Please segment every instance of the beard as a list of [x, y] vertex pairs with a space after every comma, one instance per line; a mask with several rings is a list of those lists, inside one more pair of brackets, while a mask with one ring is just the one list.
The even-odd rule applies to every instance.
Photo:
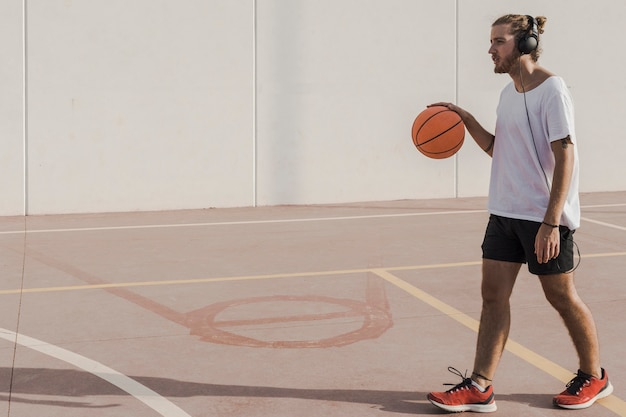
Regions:
[[494, 70], [495, 73], [500, 74], [510, 73], [514, 69], [516, 64], [519, 65], [519, 57], [515, 54], [511, 54], [506, 57], [502, 59], [499, 63], [495, 65]]

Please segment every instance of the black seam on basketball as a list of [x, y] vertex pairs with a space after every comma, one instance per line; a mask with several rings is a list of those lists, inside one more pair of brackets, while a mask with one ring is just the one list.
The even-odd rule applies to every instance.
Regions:
[[[458, 144], [451, 148], [443, 151], [434, 152], [425, 150], [422, 149], [422, 150], [425, 154], [432, 155], [438, 155], [447, 153], [451, 152], [455, 153], [461, 148], [462, 142], [459, 142]], [[450, 157], [452, 155], [451, 153]]]
[[448, 109], [443, 109], [439, 111], [438, 112], [431, 115], [423, 122], [419, 128], [416, 133], [416, 137], [419, 136], [419, 133], [423, 127], [427, 124], [427, 122], [437, 115], [444, 112], [448, 111], [452, 111]]
[[426, 154], [431, 155], [435, 155], [444, 154], [453, 151], [458, 151], [461, 147], [463, 143], [463, 140], [461, 140], [461, 141], [451, 148], [443, 151], [435, 152], [429, 151], [422, 149], [420, 150]]
[[[437, 135], [430, 139], [424, 142], [418, 144], [418, 146], [422, 147], [421, 146], [430, 142], [434, 140], [440, 136], [448, 132], [457, 126], [461, 123], [462, 123], [462, 120], [459, 120], [458, 122], [446, 130]], [[417, 137], [419, 133], [419, 129], [418, 132], [416, 135], [416, 137]], [[422, 126], [426, 124], [426, 122], [424, 122], [424, 124]], [[421, 131], [421, 126], [420, 129]]]

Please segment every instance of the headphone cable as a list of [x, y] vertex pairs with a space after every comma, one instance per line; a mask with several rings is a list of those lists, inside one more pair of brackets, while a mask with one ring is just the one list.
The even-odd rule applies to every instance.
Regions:
[[534, 150], [535, 150], [535, 154], [545, 181], [546, 186], [550, 195], [551, 189], [547, 175], [543, 166], [541, 162], [534, 135], [531, 123], [527, 102], [526, 96], [526, 92], [523, 80], [523, 76], [521, 62], [520, 60], [519, 70], [520, 68], [520, 82], [522, 89], [525, 109], [532, 141]]

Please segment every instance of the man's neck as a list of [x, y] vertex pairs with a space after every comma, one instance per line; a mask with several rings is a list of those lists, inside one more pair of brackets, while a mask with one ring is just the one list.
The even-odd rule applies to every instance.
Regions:
[[521, 57], [517, 65], [515, 65], [509, 73], [509, 74], [513, 81], [516, 89], [519, 92], [529, 91], [537, 87], [553, 74], [548, 71], [544, 68], [540, 66], [527, 55]]

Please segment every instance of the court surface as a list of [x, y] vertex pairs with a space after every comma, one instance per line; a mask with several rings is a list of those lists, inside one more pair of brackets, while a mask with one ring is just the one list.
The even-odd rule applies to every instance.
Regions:
[[[451, 366], [471, 372], [480, 308], [480, 245], [487, 219], [485, 198], [381, 202], [319, 206], [293, 206], [142, 213], [18, 217], [0, 217], [0, 415], [19, 417], [46, 416], [169, 416], [274, 416], [418, 416], [443, 414], [425, 399], [427, 391], [448, 389], [443, 384], [461, 382], [446, 369]], [[499, 416], [626, 416], [626, 362], [624, 358], [626, 295], [626, 192], [582, 194], [582, 227], [574, 234], [582, 256], [576, 275], [579, 292], [594, 313], [600, 335], [603, 363], [615, 388], [614, 394], [591, 408], [574, 412], [552, 408], [551, 397], [562, 390], [577, 368], [577, 357], [559, 317], [544, 299], [537, 279], [522, 268], [512, 300], [512, 331], [494, 384]]]

